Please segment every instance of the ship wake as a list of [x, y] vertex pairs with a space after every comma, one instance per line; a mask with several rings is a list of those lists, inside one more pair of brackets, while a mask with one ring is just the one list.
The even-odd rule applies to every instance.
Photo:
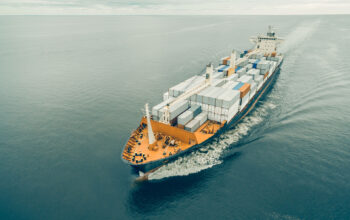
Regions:
[[320, 24], [322, 22], [319, 20], [313, 20], [315, 21], [311, 21], [302, 23], [285, 37], [285, 41], [281, 46], [279, 50], [283, 53], [285, 54], [291, 51], [299, 46], [303, 42], [311, 37]]
[[184, 156], [180, 157], [176, 160], [165, 165], [149, 175], [147, 180], [159, 180], [165, 178], [177, 176], [185, 176], [202, 171], [222, 163], [226, 157], [225, 156], [227, 151], [235, 150], [235, 146], [237, 146], [244, 136], [245, 138], [252, 128], [261, 123], [267, 115], [270, 110], [276, 107], [273, 100], [265, 101], [260, 105], [250, 114], [241, 121], [234, 129], [228, 130], [210, 143]]

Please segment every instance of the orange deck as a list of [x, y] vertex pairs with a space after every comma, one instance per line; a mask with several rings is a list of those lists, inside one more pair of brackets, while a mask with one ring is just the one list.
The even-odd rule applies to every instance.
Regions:
[[156, 140], [155, 144], [149, 145], [148, 137], [147, 122], [146, 117], [143, 117], [138, 128], [132, 133], [124, 149], [122, 157], [132, 163], [137, 164], [143, 164], [151, 161], [155, 161], [161, 159], [174, 155], [195, 145], [203, 142], [214, 135], [224, 123], [221, 124], [208, 120], [199, 128], [194, 132], [187, 131], [181, 128], [175, 127], [156, 121], [151, 120], [152, 127]]

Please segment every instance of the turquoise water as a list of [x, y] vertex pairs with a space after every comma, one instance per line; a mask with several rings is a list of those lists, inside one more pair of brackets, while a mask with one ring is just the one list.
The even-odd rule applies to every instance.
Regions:
[[[1, 16], [0, 21], [0, 196], [0, 219], [218, 219], [350, 219], [350, 199], [350, 73], [350, 16], [336, 16]], [[153, 105], [159, 102], [167, 88], [195, 74], [203, 73], [206, 63], [213, 61], [216, 65], [220, 58], [230, 53], [233, 48], [242, 50], [250, 47], [249, 37], [264, 32], [269, 24], [276, 26], [278, 34], [287, 39], [281, 49], [286, 55], [281, 72], [272, 90], [250, 115], [236, 128], [226, 132], [211, 144], [162, 168], [150, 176], [151, 181], [146, 183], [134, 183], [136, 176], [128, 166], [121, 162], [120, 153], [132, 130], [137, 126], [142, 115], [141, 109], [146, 101]]]

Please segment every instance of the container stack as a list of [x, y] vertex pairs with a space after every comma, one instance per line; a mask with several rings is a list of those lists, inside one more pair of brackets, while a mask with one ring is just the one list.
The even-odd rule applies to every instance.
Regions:
[[253, 80], [254, 80], [260, 75], [260, 71], [257, 69], [250, 69], [247, 73], [247, 75], [252, 76]]
[[238, 76], [241, 77], [246, 74], [246, 68], [242, 68], [238, 70], [237, 73]]
[[187, 91], [197, 86], [198, 86], [205, 81], [205, 77], [203, 76], [196, 76], [189, 78], [189, 79], [174, 86], [169, 89], [169, 95], [173, 97], [177, 97]]
[[237, 81], [250, 84], [253, 82], [253, 77], [250, 75], [245, 75], [239, 78], [238, 79]]
[[260, 73], [264, 73], [270, 69], [270, 62], [268, 61], [260, 61], [257, 65], [257, 69], [261, 70], [260, 71]]
[[153, 120], [159, 120], [160, 118], [159, 111], [164, 107], [170, 102], [175, 99], [173, 97], [169, 97], [168, 99], [158, 104], [152, 108], [152, 116]]
[[[195, 131], [209, 119], [217, 122], [230, 121], [239, 111], [244, 109], [249, 102], [262, 87], [267, 78], [273, 73], [280, 59], [278, 56], [274, 57], [259, 53], [249, 55], [249, 59], [240, 59], [234, 70], [229, 67], [230, 61], [230, 57], [221, 58], [221, 65], [217, 67], [212, 75], [211, 83], [208, 87], [184, 100], [175, 102], [169, 106], [170, 120], [172, 125], [177, 122], [178, 126], [192, 132]], [[161, 120], [164, 114], [165, 106], [177, 97], [186, 92], [201, 85], [205, 82], [205, 74], [200, 76], [195, 76], [169, 89], [169, 91], [163, 94], [163, 101], [152, 108], [152, 118], [155, 120]]]
[[258, 83], [254, 82], [251, 84], [250, 95], [250, 99], [253, 98], [256, 93], [257, 89], [257, 84]]
[[249, 64], [249, 62], [246, 58], [246, 60], [242, 61], [236, 65], [239, 67], [244, 67]]
[[225, 79], [228, 81], [236, 81], [239, 77], [239, 75], [237, 74], [233, 74], [229, 76]]
[[163, 101], [165, 101], [169, 99], [169, 92], [165, 92], [163, 95]]
[[[208, 119], [220, 122], [224, 121], [229, 119], [230, 114], [236, 113], [235, 109], [238, 109], [238, 105], [237, 107], [234, 106], [235, 102], [239, 101], [240, 92], [232, 90], [231, 88], [218, 87], [209, 87], [204, 90], [198, 94], [192, 96], [190, 100], [191, 100], [191, 104], [196, 104], [201, 106], [203, 111], [208, 112]], [[234, 83], [233, 81], [227, 83]], [[226, 87], [226, 83], [225, 86]]]
[[201, 106], [199, 105], [192, 105], [191, 108], [184, 112], [180, 115], [179, 114], [177, 122], [180, 126], [181, 124], [183, 127], [190, 121], [194, 118], [201, 113]]
[[257, 84], [257, 90], [258, 90], [262, 87], [264, 80], [264, 76], [262, 75], [257, 76], [254, 80]]
[[250, 90], [250, 85], [251, 84], [247, 83], [240, 82], [240, 83], [232, 89], [236, 90], [240, 92], [240, 109], [242, 109], [246, 106], [249, 101], [250, 95], [249, 96]]
[[[170, 105], [169, 110], [170, 116], [170, 120], [172, 120], [174, 119], [189, 108], [189, 101], [187, 100], [181, 100], [175, 103]], [[157, 110], [154, 107], [152, 110], [152, 115], [158, 116], [158, 120], [160, 120], [163, 116], [165, 110], [164, 109], [165, 104], [163, 107], [158, 110]], [[154, 114], [153, 110], [156, 110], [156, 111]]]
[[229, 65], [230, 57], [229, 56], [227, 57], [221, 58], [221, 62], [219, 62], [223, 65]]
[[186, 124], [184, 128], [185, 128], [185, 130], [192, 132], [196, 131], [200, 126], [200, 121], [196, 119], [191, 120], [189, 123]]

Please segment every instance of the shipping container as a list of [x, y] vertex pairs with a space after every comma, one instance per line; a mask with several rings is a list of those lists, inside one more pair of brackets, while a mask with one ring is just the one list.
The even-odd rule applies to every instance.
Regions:
[[191, 111], [193, 113], [193, 117], [195, 117], [200, 114], [202, 110], [200, 105], [196, 104], [193, 104], [188, 111]]
[[249, 93], [250, 89], [250, 84], [246, 83], [244, 85], [240, 87], [239, 92], [240, 90], [240, 96], [241, 98], [245, 96]]
[[169, 92], [165, 92], [163, 95], [163, 101], [164, 101], [168, 100], [169, 96]]
[[200, 126], [200, 121], [196, 119], [194, 119], [192, 120], [185, 125], [185, 130], [192, 132], [196, 131]]
[[248, 71], [247, 74], [248, 75], [252, 76], [254, 81], [256, 77], [259, 76], [260, 70], [254, 69], [252, 69]]
[[232, 105], [232, 104], [238, 100], [239, 100], [240, 96], [240, 91], [235, 90], [231, 90], [229, 89], [218, 97], [219, 100], [222, 100], [222, 108], [224, 108], [229, 109]]
[[193, 117], [193, 112], [188, 110], [182, 113], [182, 114], [178, 116], [178, 124], [182, 125], [186, 125], [189, 121], [193, 119], [194, 115]]
[[238, 74], [234, 74], [232, 75], [231, 75], [225, 79], [229, 80], [227, 81], [234, 81], [238, 79], [239, 75]]
[[[187, 100], [182, 100], [177, 102], [173, 104], [172, 104], [169, 106], [170, 120], [172, 120], [174, 119], [183, 112], [187, 110], [189, 107], [189, 101]], [[158, 115], [160, 119], [162, 118], [165, 110], [163, 109], [165, 108], [161, 108], [159, 111]]]
[[238, 79], [237, 81], [250, 84], [253, 82], [253, 77], [249, 75], [245, 75], [239, 78]]

